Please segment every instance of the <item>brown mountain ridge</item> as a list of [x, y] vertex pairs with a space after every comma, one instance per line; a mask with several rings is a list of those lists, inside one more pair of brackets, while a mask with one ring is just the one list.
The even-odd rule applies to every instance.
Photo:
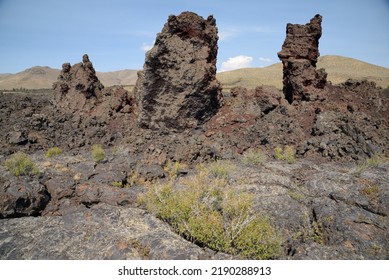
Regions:
[[[389, 68], [387, 68], [364, 62], [356, 59], [341, 56], [327, 55], [318, 58], [317, 68], [324, 68], [328, 75], [327, 80], [335, 84], [339, 84], [346, 81], [349, 78], [358, 80], [362, 80], [366, 79], [374, 82], [380, 87], [385, 88], [389, 86]], [[259, 85], [265, 85], [274, 86], [279, 89], [283, 88], [282, 79], [282, 63], [278, 63], [262, 68], [244, 68], [226, 72], [222, 72], [218, 74], [218, 78], [226, 90], [236, 86], [240, 86], [250, 88], [254, 88]]]
[[[389, 86], [389, 68], [382, 67], [355, 59], [341, 56], [327, 55], [318, 58], [318, 68], [324, 68], [328, 74], [328, 80], [334, 84], [338, 84], [343, 82], [350, 78], [360, 80], [366, 79], [374, 82], [379, 86], [385, 88]], [[254, 88], [259, 85], [267, 85], [276, 87], [282, 90], [282, 63], [275, 64], [261, 68], [245, 68], [224, 72], [217, 73], [217, 78], [222, 84], [224, 89], [228, 89], [236, 86], [240, 86], [250, 88]], [[56, 79], [59, 74], [60, 70], [51, 68], [46, 66], [36, 66], [15, 74], [0, 74], [0, 89], [26, 88], [30, 89], [51, 88]], [[97, 72], [98, 77], [104, 86], [121, 85], [135, 85], [137, 78], [137, 74], [138, 70], [130, 70], [126, 69], [112, 72]]]
[[[36, 67], [29, 68], [21, 72], [14, 74], [0, 74], [0, 89], [6, 89], [10, 90], [14, 88], [39, 89], [47, 88], [51, 88], [53, 83], [56, 81], [60, 71], [59, 69], [55, 69], [45, 66], [34, 66]], [[123, 85], [134, 85], [137, 78], [137, 74], [138, 70], [122, 70], [110, 72], [97, 72], [98, 77], [104, 86]]]

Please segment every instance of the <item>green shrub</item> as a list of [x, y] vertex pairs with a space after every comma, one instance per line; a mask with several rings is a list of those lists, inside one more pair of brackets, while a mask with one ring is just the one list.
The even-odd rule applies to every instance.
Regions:
[[[277, 258], [281, 251], [281, 240], [280, 235], [267, 219], [252, 210], [253, 195], [246, 192], [234, 190], [226, 187], [226, 181], [211, 175], [211, 168], [207, 169], [204, 165], [200, 165], [196, 175], [181, 179], [178, 183], [179, 189], [174, 188], [174, 181], [150, 186], [148, 192], [141, 197], [141, 201], [146, 207], [148, 211], [170, 224], [177, 233], [196, 244], [208, 247], [214, 250], [237, 255], [247, 258], [258, 259], [270, 259]], [[221, 172], [223, 178], [225, 173]]]
[[371, 168], [377, 167], [380, 165], [385, 163], [389, 161], [388, 157], [387, 157], [383, 154], [373, 154], [372, 156], [356, 166], [355, 171], [354, 169], [353, 173], [358, 176], [368, 169]]
[[222, 179], [227, 179], [232, 175], [230, 174], [236, 170], [236, 166], [231, 163], [227, 161], [215, 161], [208, 165], [209, 173], [209, 175], [215, 178]]
[[283, 158], [283, 149], [280, 147], [276, 147], [274, 150], [274, 155], [275, 159], [280, 160], [284, 159]]
[[296, 153], [293, 147], [289, 146], [286, 146], [284, 150], [284, 159], [288, 162], [286, 163], [292, 164], [296, 162], [295, 153], [296, 155]]
[[248, 152], [244, 153], [242, 160], [243, 163], [245, 164], [249, 164], [258, 165], [264, 162], [266, 158], [266, 157], [260, 148], [256, 150], [252, 150]]
[[289, 146], [285, 146], [284, 150], [280, 147], [276, 147], [274, 150], [274, 158], [278, 160], [283, 160], [287, 161], [287, 163], [291, 164], [296, 162], [295, 154], [296, 154], [295, 150], [293, 147]]
[[168, 161], [165, 166], [164, 169], [164, 171], [168, 173], [169, 177], [172, 179], [177, 177], [180, 173], [182, 171], [188, 168], [188, 166], [187, 165], [183, 163], [177, 162]]
[[30, 158], [29, 156], [21, 152], [17, 152], [11, 156], [11, 158], [5, 161], [5, 166], [8, 171], [15, 176], [27, 175], [28, 176], [39, 176], [40, 173], [38, 168], [35, 164]]
[[51, 158], [59, 155], [62, 154], [62, 150], [58, 147], [54, 147], [49, 149], [48, 150], [45, 155], [46, 158]]
[[96, 144], [92, 146], [92, 152], [91, 150], [93, 160], [97, 163], [98, 163], [102, 162], [105, 158], [105, 152], [101, 145], [100, 144]]
[[388, 161], [389, 160], [385, 155], [381, 154], [373, 154], [371, 157], [366, 160], [366, 163], [368, 167], [378, 167], [379, 165], [384, 163]]
[[115, 187], [121, 188], [125, 188], [127, 186], [121, 181], [114, 181], [110, 183], [112, 184], [111, 185]]

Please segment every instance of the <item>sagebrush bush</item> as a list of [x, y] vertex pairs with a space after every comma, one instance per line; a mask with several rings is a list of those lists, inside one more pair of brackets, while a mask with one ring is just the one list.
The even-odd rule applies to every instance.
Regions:
[[291, 164], [296, 162], [296, 160], [295, 156], [296, 152], [294, 148], [290, 146], [285, 146], [284, 150], [280, 147], [276, 147], [274, 150], [274, 158], [278, 160], [284, 160]]
[[243, 163], [246, 164], [260, 165], [262, 163], [266, 160], [266, 157], [261, 149], [256, 149], [258, 150], [251, 150], [247, 152], [244, 153], [242, 160]]
[[179, 174], [179, 173], [188, 168], [188, 166], [187, 165], [183, 163], [177, 162], [168, 161], [164, 167], [164, 171], [167, 172], [170, 178], [176, 178]]
[[231, 175], [236, 169], [236, 166], [233, 164], [227, 161], [215, 161], [208, 165], [209, 173], [209, 175], [215, 178], [224, 179], [228, 179]]
[[277, 147], [275, 148], [274, 149], [274, 155], [275, 159], [280, 160], [284, 159], [283, 158], [283, 149], [281, 147]]
[[93, 160], [97, 163], [98, 163], [102, 162], [105, 158], [105, 152], [101, 145], [100, 144], [96, 144], [92, 146], [92, 150], [91, 152]]
[[198, 165], [198, 174], [178, 180], [179, 188], [176, 190], [174, 180], [161, 184], [150, 185], [148, 192], [141, 197], [141, 202], [146, 206], [147, 210], [171, 225], [178, 234], [199, 245], [208, 247], [216, 251], [239, 255], [246, 258], [259, 259], [274, 259], [281, 253], [281, 239], [279, 234], [267, 219], [252, 210], [253, 195], [246, 192], [234, 190], [228, 187], [224, 172], [215, 172], [220, 175], [216, 177], [210, 166]]
[[15, 176], [27, 175], [28, 176], [39, 176], [40, 172], [38, 168], [34, 162], [33, 162], [29, 156], [21, 152], [17, 152], [11, 156], [11, 158], [5, 161], [5, 166], [8, 171]]
[[54, 147], [49, 149], [48, 150], [45, 155], [46, 158], [51, 158], [59, 155], [62, 154], [62, 150], [58, 147]]
[[296, 158], [295, 157], [296, 152], [294, 148], [290, 146], [286, 146], [284, 150], [284, 159], [290, 164], [294, 163], [296, 162]]
[[378, 167], [381, 164], [383, 164], [389, 161], [389, 158], [387, 157], [383, 154], [374, 154], [370, 157], [368, 158], [364, 161], [358, 164], [353, 172], [354, 174], [358, 176], [365, 171], [370, 168]]

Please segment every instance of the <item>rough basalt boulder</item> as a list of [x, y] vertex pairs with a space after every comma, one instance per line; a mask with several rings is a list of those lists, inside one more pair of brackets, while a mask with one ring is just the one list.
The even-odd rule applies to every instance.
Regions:
[[192, 128], [203, 123], [215, 114], [219, 108], [221, 91], [221, 86], [216, 77], [216, 60], [218, 47], [217, 45], [218, 37], [216, 23], [212, 15], [205, 19], [192, 12], [185, 12], [177, 16], [171, 15], [161, 31], [157, 36], [154, 47], [147, 53], [143, 71], [139, 71], [135, 92], [138, 110], [138, 121], [140, 126], [145, 128], [158, 129], [166, 128], [176, 130], [182, 130], [186, 128]]
[[20, 178], [8, 177], [0, 177], [0, 219], [5, 218], [11, 218], [27, 216], [39, 216], [50, 201], [50, 195], [44, 186], [35, 180], [31, 180], [22, 177]]
[[321, 25], [322, 19], [321, 15], [316, 15], [306, 25], [294, 24], [287, 24], [286, 33], [286, 37], [281, 50], [278, 55], [283, 64], [283, 80], [285, 97], [289, 102], [305, 100], [306, 101], [320, 99], [320, 90], [325, 87], [327, 74], [323, 69], [316, 70], [316, 65], [319, 54], [319, 40], [322, 34], [322, 29]]

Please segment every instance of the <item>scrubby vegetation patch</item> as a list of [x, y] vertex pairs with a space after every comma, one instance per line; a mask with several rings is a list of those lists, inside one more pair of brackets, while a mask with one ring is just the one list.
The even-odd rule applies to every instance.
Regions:
[[15, 176], [27, 175], [28, 176], [39, 176], [40, 172], [37, 166], [27, 154], [21, 152], [17, 152], [11, 156], [11, 158], [5, 161], [5, 167], [9, 172]]
[[252, 259], [273, 259], [278, 257], [281, 252], [281, 239], [280, 235], [267, 218], [253, 211], [252, 207], [253, 195], [246, 192], [234, 189], [228, 185], [228, 176], [231, 166], [224, 163], [213, 163], [209, 165], [199, 165], [195, 175], [150, 186], [148, 192], [141, 197], [141, 201], [146, 207], [148, 211], [170, 224], [177, 233], [194, 243], [211, 249]]

